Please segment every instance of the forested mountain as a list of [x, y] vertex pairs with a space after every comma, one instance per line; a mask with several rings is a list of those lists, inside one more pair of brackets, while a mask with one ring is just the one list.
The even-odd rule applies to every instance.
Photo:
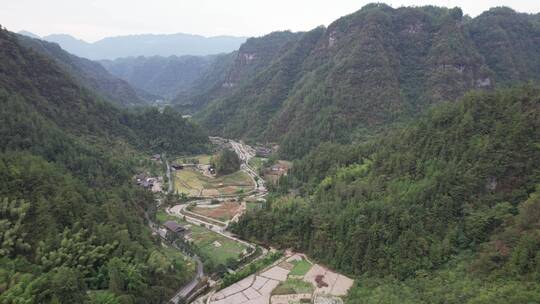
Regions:
[[230, 97], [245, 83], [253, 79], [260, 71], [264, 70], [289, 46], [300, 38], [301, 34], [286, 31], [282, 32], [275, 32], [260, 38], [250, 38], [242, 45], [238, 51], [230, 54], [218, 56], [208, 70], [206, 74], [195, 82], [191, 89], [179, 95], [174, 101], [174, 103], [180, 105], [180, 108], [193, 111], [205, 108], [208, 103], [213, 100], [225, 97]]
[[108, 37], [92, 43], [89, 43], [65, 34], [59, 34], [46, 36], [42, 39], [57, 43], [69, 52], [79, 56], [94, 60], [100, 60], [107, 59], [112, 60], [123, 57], [154, 56], [181, 56], [185, 55], [204, 56], [235, 51], [247, 39], [243, 37], [224, 36], [206, 37], [196, 35], [179, 33], [175, 34], [145, 34]]
[[170, 109], [129, 112], [99, 99], [73, 79], [56, 61], [20, 44], [20, 38], [5, 30], [0, 30], [0, 156], [0, 303], [162, 303], [180, 286], [191, 278], [185, 260], [168, 256], [144, 222], [145, 211], [155, 204], [152, 194], [135, 187], [131, 181], [139, 154], [153, 152], [174, 154], [202, 152], [206, 148], [207, 138], [197, 127], [182, 119], [180, 114]]
[[[264, 210], [249, 212], [232, 229], [244, 237], [302, 251], [334, 268], [359, 277], [357, 285], [349, 295], [348, 303], [532, 303], [540, 301], [540, 86], [527, 86], [488, 93], [470, 93], [459, 102], [442, 104], [429, 111], [417, 120], [360, 145], [324, 145], [294, 163], [292, 174], [281, 181], [277, 191], [281, 193], [270, 200]], [[300, 188], [302, 195], [297, 197], [287, 194], [291, 188]]]
[[114, 60], [103, 60], [99, 62], [112, 74], [126, 81], [134, 87], [169, 100], [184, 92], [190, 90], [195, 80], [199, 79], [207, 71], [215, 56], [173, 56], [167, 57], [154, 56], [150, 57], [137, 57], [121, 58]]
[[[256, 59], [264, 55], [264, 48], [243, 52], [250, 39], [243, 45], [236, 56], [236, 62], [244, 64], [240, 71], [249, 71], [250, 76], [236, 81], [223, 80], [221, 86], [234, 86], [226, 95], [210, 95], [209, 106], [196, 116], [212, 133], [231, 137], [280, 142], [283, 156], [293, 158], [302, 156], [321, 141], [346, 142], [358, 135], [395, 121], [417, 115], [432, 104], [455, 100], [471, 89], [489, 89], [525, 80], [540, 80], [540, 28], [537, 16], [517, 13], [507, 8], [494, 8], [474, 18], [464, 16], [459, 8], [452, 9], [433, 7], [404, 7], [395, 9], [383, 4], [370, 4], [353, 14], [340, 18], [326, 28], [318, 28], [305, 33], [288, 34], [292, 37], [261, 66]], [[274, 33], [256, 40], [271, 46]], [[240, 65], [230, 67], [232, 76]]]
[[37, 39], [33, 39], [19, 34], [18, 38], [20, 44], [29, 48], [43, 55], [53, 59], [62, 68], [75, 80], [81, 85], [97, 93], [109, 101], [118, 105], [125, 106], [142, 105], [146, 103], [139, 98], [134, 89], [125, 81], [113, 76], [97, 63], [90, 60], [75, 56], [65, 51], [56, 44]]
[[223, 86], [228, 73], [235, 60], [237, 52], [233, 52], [228, 54], [223, 54], [217, 55], [205, 72], [201, 76], [201, 77], [193, 81], [191, 88], [178, 94], [172, 101], [175, 107], [181, 109], [182, 112], [191, 114], [205, 107], [209, 101], [224, 95], [230, 92], [230, 88]]

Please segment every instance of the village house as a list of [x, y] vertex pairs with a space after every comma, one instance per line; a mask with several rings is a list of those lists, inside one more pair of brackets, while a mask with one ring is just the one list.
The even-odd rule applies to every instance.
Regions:
[[145, 173], [141, 173], [135, 176], [136, 182], [136, 184], [144, 188], [150, 189], [154, 192], [159, 192], [161, 189], [162, 177], [150, 177], [145, 174]]
[[268, 168], [264, 170], [264, 178], [267, 182], [276, 183], [279, 179], [279, 178], [283, 176], [287, 176], [289, 170], [291, 166], [290, 162], [280, 160], [275, 164]]
[[171, 168], [174, 170], [182, 170], [184, 167], [184, 165], [177, 164], [173, 164], [172, 166], [171, 164]]
[[263, 157], [267, 158], [268, 157], [271, 155], [272, 151], [272, 149], [266, 147], [260, 146], [259, 146], [255, 148], [256, 156]]
[[141, 186], [145, 188], [149, 188], [153, 187], [153, 186], [155, 179], [147, 176], [143, 173], [136, 175], [136, 181], [137, 185]]
[[166, 236], [165, 234], [166, 239], [170, 240], [171, 241], [177, 240], [183, 238], [189, 231], [188, 229], [174, 221], [168, 221], [164, 223], [164, 226], [166, 230]]

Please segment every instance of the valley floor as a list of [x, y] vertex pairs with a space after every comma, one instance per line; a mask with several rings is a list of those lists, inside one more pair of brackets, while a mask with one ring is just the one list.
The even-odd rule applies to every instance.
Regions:
[[[242, 162], [240, 171], [228, 176], [216, 178], [204, 174], [209, 160], [208, 156], [197, 156], [197, 165], [186, 168], [173, 172], [174, 192], [181, 192], [196, 197], [207, 196], [209, 190], [217, 185], [222, 186], [225, 182], [242, 178], [242, 192], [232, 193], [217, 191], [211, 197], [192, 201], [187, 204], [180, 204], [158, 212], [157, 217], [161, 223], [171, 219], [190, 230], [190, 234], [184, 237], [196, 247], [203, 260], [208, 260], [215, 265], [227, 265], [232, 260], [238, 259], [239, 263], [252, 259], [236, 272], [267, 256], [269, 250], [262, 248], [262, 254], [254, 258], [258, 246], [237, 238], [227, 231], [227, 227], [249, 209], [256, 208], [264, 198], [267, 192], [264, 181], [249, 164], [255, 153], [251, 147], [242, 143], [228, 140]], [[341, 297], [345, 296], [353, 284], [353, 280], [319, 265], [312, 263], [304, 254], [288, 252], [284, 257], [229, 286], [219, 290], [220, 282], [215, 282], [210, 292], [196, 300], [194, 303], [234, 304], [249, 303], [290, 303], [294, 301], [312, 300], [318, 303], [343, 303]], [[179, 161], [187, 162], [191, 160], [187, 158]], [[197, 191], [185, 191], [188, 187]]]

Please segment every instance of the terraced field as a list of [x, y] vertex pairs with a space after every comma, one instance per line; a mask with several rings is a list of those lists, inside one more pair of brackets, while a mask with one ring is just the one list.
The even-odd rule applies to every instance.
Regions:
[[189, 223], [178, 217], [173, 215], [170, 215], [162, 211], [158, 211], [156, 215], [158, 222], [163, 223], [166, 221], [171, 220], [187, 227], [191, 230], [191, 237], [194, 244], [199, 250], [202, 253], [216, 265], [221, 264], [225, 264], [229, 258], [237, 259], [247, 248], [247, 246], [223, 236], [206, 228]]
[[196, 168], [183, 168], [185, 169], [174, 171], [174, 181], [175, 191], [178, 193], [182, 193], [192, 197], [216, 197], [226, 195], [238, 194], [252, 190], [255, 185], [249, 175], [242, 171], [238, 171], [232, 174], [219, 177], [210, 177], [203, 174], [202, 171]]
[[200, 205], [190, 210], [192, 212], [222, 221], [227, 221], [232, 219], [242, 208], [241, 204], [237, 202], [226, 202], [218, 205], [214, 205], [202, 206]]

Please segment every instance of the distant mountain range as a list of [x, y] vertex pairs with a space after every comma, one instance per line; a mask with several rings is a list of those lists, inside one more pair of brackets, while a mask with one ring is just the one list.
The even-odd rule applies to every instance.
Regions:
[[238, 49], [241, 44], [248, 38], [244, 37], [224, 36], [207, 37], [196, 35], [180, 33], [174, 34], [148, 34], [108, 37], [93, 43], [89, 43], [66, 34], [55, 34], [42, 37], [27, 31], [22, 31], [18, 33], [24, 35], [34, 38], [39, 38], [48, 41], [58, 43], [62, 48], [75, 55], [94, 60], [100, 60], [107, 59], [112, 60], [123, 57], [152, 56], [175, 56], [189, 55], [202, 56], [223, 53], [227, 53]]

